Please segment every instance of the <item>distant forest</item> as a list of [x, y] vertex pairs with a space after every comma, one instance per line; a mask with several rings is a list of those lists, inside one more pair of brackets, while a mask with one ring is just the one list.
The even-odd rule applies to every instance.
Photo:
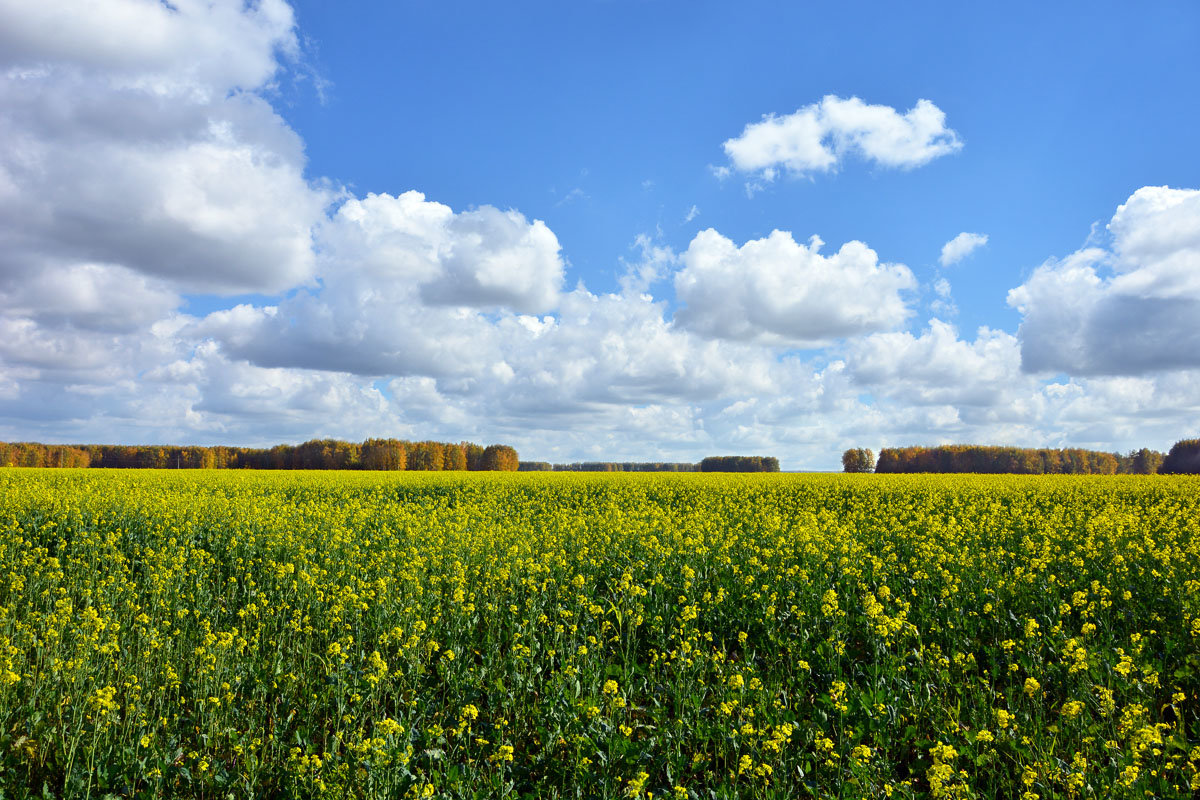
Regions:
[[699, 465], [689, 462], [589, 462], [553, 463], [542, 461], [520, 461], [518, 470], [528, 472], [550, 471], [589, 472], [696, 472]]
[[1154, 474], [1160, 471], [1166, 457], [1160, 452], [1145, 448], [1125, 454], [1079, 449], [1038, 449], [969, 445], [950, 445], [932, 447], [883, 448], [874, 469], [878, 473], [981, 473], [1004, 474]]
[[778, 459], [774, 457], [750, 456], [720, 456], [704, 458], [700, 463], [680, 462], [580, 462], [556, 464], [542, 461], [524, 461], [519, 464], [520, 471], [618, 472], [780, 472]]
[[383, 470], [483, 470], [516, 471], [519, 463], [517, 450], [507, 445], [483, 446], [469, 442], [449, 443], [430, 441], [411, 442], [393, 439], [369, 439], [361, 443], [326, 439], [309, 441], [298, 445], [279, 445], [269, 448], [133, 445], [48, 445], [37, 443], [0, 443], [0, 465], [25, 467], [235, 469]]

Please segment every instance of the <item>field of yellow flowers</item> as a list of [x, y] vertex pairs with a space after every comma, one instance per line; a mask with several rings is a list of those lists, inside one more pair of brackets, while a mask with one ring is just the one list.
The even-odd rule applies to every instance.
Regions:
[[0, 481], [0, 797], [661, 798], [921, 797], [970, 798], [1194, 797], [1200, 786], [1200, 481], [1190, 478], [901, 476], [254, 473], [5, 470]]

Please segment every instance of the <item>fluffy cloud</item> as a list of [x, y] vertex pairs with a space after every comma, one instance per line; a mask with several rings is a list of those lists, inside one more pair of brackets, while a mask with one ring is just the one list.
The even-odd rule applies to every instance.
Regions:
[[160, 384], [151, 375], [193, 351], [198, 342], [181, 334], [192, 322], [177, 313], [184, 291], [231, 292], [280, 291], [312, 280], [316, 263], [312, 238], [332, 194], [305, 181], [303, 143], [257, 92], [269, 86], [280, 68], [279, 55], [297, 52], [292, 9], [281, 0], [183, 0], [170, 4], [147, 0], [20, 3], [0, 0], [0, 225], [0, 372], [5, 404], [0, 417], [16, 421], [10, 429], [18, 438], [41, 430], [33, 420], [47, 420], [50, 439], [96, 439], [158, 440], [176, 430], [195, 440], [199, 418], [188, 406], [196, 387]]
[[169, 4], [155, 0], [104, 0], [80, 3], [75, 0], [0, 0], [0, 66], [69, 66], [85, 71], [102, 73], [111, 81], [160, 93], [188, 92], [221, 94], [232, 88], [254, 89], [268, 82], [278, 71], [277, 52], [294, 53], [297, 47], [293, 9], [283, 0], [175, 0]]
[[740, 247], [711, 228], [697, 234], [682, 257], [684, 267], [674, 276], [676, 298], [686, 305], [675, 317], [681, 326], [710, 337], [784, 345], [817, 346], [830, 340], [893, 328], [901, 323], [912, 313], [901, 293], [917, 285], [912, 273], [905, 265], [880, 263], [876, 253], [860, 241], [846, 242], [837, 253], [825, 257], [818, 252], [824, 243], [814, 235], [807, 245], [798, 244], [788, 232], [774, 231], [766, 238], [748, 241]]
[[346, 201], [319, 232], [321, 289], [299, 292], [272, 307], [240, 306], [213, 314], [195, 327], [194, 334], [222, 341], [228, 353], [263, 366], [321, 369], [368, 375], [417, 375], [468, 378], [500, 359], [494, 328], [486, 312], [541, 312], [556, 306], [564, 270], [556, 237], [541, 221], [529, 222], [521, 213], [486, 207], [459, 213], [414, 191], [395, 196], [374, 194]]
[[322, 236], [331, 261], [331, 278], [338, 279], [344, 271], [366, 269], [367, 277], [384, 281], [410, 282], [419, 287], [420, 297], [428, 305], [507, 308], [526, 313], [542, 312], [554, 307], [563, 279], [563, 267], [556, 235], [540, 220], [530, 223], [520, 212], [485, 206], [455, 214], [448, 206], [426, 201], [423, 194], [411, 190], [397, 197], [371, 194], [361, 200], [351, 199], [341, 206]]
[[563, 265], [559, 255], [559, 244], [553, 232], [540, 219], [530, 223], [516, 210], [501, 211], [489, 205], [454, 216], [448, 230], [448, 250], [442, 260], [442, 275], [422, 287], [422, 299], [431, 304], [439, 305], [507, 308], [515, 311], [533, 313], [548, 310], [554, 306], [563, 277]]
[[121, 267], [101, 264], [82, 263], [68, 266], [51, 265], [21, 281], [0, 276], [0, 304], [7, 319], [27, 319], [51, 325], [70, 325], [80, 330], [100, 332], [134, 332], [145, 328], [166, 316], [180, 304], [180, 297], [165, 284]]
[[848, 344], [843, 370], [851, 389], [842, 388], [843, 396], [856, 392], [871, 398], [857, 422], [844, 422], [843, 437], [858, 435], [866, 444], [897, 445], [977, 442], [1043, 447], [1079, 446], [1122, 451], [1148, 446], [1165, 449], [1191, 427], [1200, 408], [1200, 370], [1184, 370], [1137, 377], [1072, 377], [1060, 380], [1046, 380], [1021, 370], [1021, 341], [1006, 332], [981, 327], [973, 340], [960, 339], [952, 325], [933, 319], [926, 330], [917, 335], [906, 332], [875, 334]]
[[921, 405], [941, 404], [959, 407], [996, 407], [1011, 399], [1013, 391], [1029, 390], [1036, 382], [1021, 375], [1019, 346], [1016, 338], [1004, 332], [982, 327], [973, 343], [960, 339], [954, 326], [934, 318], [919, 336], [908, 332], [893, 332], [876, 334], [851, 342], [848, 347], [848, 361], [854, 380], [861, 385], [880, 388], [890, 397], [902, 399], [906, 404]]
[[[984, 328], [969, 340], [936, 318], [922, 331], [906, 332], [914, 274], [854, 241], [825, 256], [818, 238], [801, 245], [783, 231], [739, 246], [714, 230], [702, 231], [682, 253], [642, 236], [614, 294], [564, 288], [566, 267], [556, 236], [542, 221], [490, 205], [458, 211], [415, 192], [357, 197], [306, 177], [303, 144], [267, 101], [270, 87], [298, 49], [292, 11], [282, 0], [108, 0], [80, 3], [0, 1], [0, 295], [0, 439], [264, 444], [310, 438], [388, 436], [511, 442], [528, 458], [689, 459], [729, 451], [775, 453], [790, 467], [832, 467], [844, 446], [946, 441], [1165, 446], [1200, 411], [1196, 332], [1200, 240], [1196, 192], [1144, 188], [1118, 209], [1109, 227], [1112, 242], [1045, 265], [1010, 296], [1025, 316], [1019, 337]], [[923, 100], [908, 112], [831, 97], [787, 117], [769, 117], [726, 145], [733, 167], [762, 178], [833, 169], [846, 157], [902, 169], [926, 162], [961, 146], [938, 108]], [[198, 318], [182, 313], [185, 294], [193, 292], [273, 294]], [[1085, 371], [1050, 381], [1027, 371], [1040, 360]], [[952, 303], [948, 282], [933, 287], [947, 309]], [[1129, 369], [1139, 357], [1172, 370]]]
[[1024, 284], [1010, 291], [1007, 301], [1024, 316], [1019, 330], [1023, 368], [1028, 371], [1077, 375], [1144, 375], [1159, 371], [1200, 367], [1200, 241], [1200, 191], [1143, 186], [1118, 208], [1107, 228], [1112, 240], [1108, 247], [1086, 247], [1060, 260], [1051, 260], [1038, 267]]
[[985, 234], [962, 232], [943, 245], [939, 261], [942, 267], [951, 266], [961, 261], [977, 249], [987, 244], [989, 237]]
[[733, 168], [770, 181], [782, 170], [797, 175], [834, 170], [846, 157], [858, 157], [887, 168], [913, 168], [960, 149], [962, 145], [955, 131], [945, 126], [945, 113], [928, 100], [920, 99], [913, 108], [902, 114], [890, 106], [867, 104], [856, 97], [845, 99], [830, 94], [820, 101], [783, 116], [767, 115], [759, 122], [748, 124], [740, 136], [727, 140], [723, 146]]
[[238, 1], [164, 3], [111, 0], [95, 3], [10, 3], [0, 5], [2, 51], [11, 67], [0, 76], [0, 238], [0, 274], [29, 276], [47, 268], [70, 269], [82, 264], [112, 264], [168, 281], [182, 290], [215, 292], [280, 291], [311, 279], [313, 271], [312, 232], [330, 198], [328, 192], [307, 184], [302, 142], [264, 100], [252, 92], [275, 75], [277, 51], [295, 47], [291, 9], [277, 0], [248, 5]]
[[665, 304], [645, 295], [593, 294], [581, 288], [566, 296], [558, 316], [539, 328], [518, 320], [505, 326], [517, 334], [504, 342], [506, 362], [513, 366], [516, 377], [502, 389], [511, 404], [533, 403], [538, 414], [556, 410], [593, 413], [601, 406], [641, 406], [672, 401], [690, 403], [708, 401], [738, 393], [770, 390], [772, 357], [758, 349], [705, 340], [682, 330], [665, 318]]

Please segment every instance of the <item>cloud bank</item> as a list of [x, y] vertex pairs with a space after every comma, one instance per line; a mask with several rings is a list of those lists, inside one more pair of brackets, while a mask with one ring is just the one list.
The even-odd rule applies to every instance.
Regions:
[[1085, 247], [1061, 259], [1051, 259], [1036, 269], [1027, 281], [1008, 293], [1008, 303], [1023, 315], [1020, 330], [1023, 369], [1035, 373], [1067, 373], [1077, 375], [1145, 375], [1162, 371], [1200, 368], [1200, 223], [1200, 191], [1163, 187], [1142, 187], [1118, 208], [1106, 227], [1112, 241], [1105, 247]]

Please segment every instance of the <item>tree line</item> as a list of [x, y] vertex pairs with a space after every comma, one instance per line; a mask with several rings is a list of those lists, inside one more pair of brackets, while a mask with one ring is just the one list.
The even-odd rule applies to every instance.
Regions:
[[469, 442], [451, 443], [431, 441], [413, 442], [395, 439], [368, 439], [361, 443], [321, 438], [296, 445], [281, 444], [270, 448], [137, 445], [48, 445], [37, 443], [0, 443], [0, 465], [27, 467], [229, 469], [394, 470], [483, 470], [516, 471], [519, 463], [517, 451], [508, 445], [483, 446]]
[[589, 462], [553, 463], [542, 461], [522, 461], [519, 465], [519, 471], [558, 471], [581, 472], [692, 472], [697, 471], [697, 465], [689, 462]]
[[1153, 474], [1170, 471], [1181, 472], [1200, 470], [1200, 440], [1190, 440], [1195, 447], [1180, 447], [1190, 442], [1178, 442], [1169, 455], [1147, 448], [1123, 454], [1074, 448], [1058, 449], [968, 445], [948, 445], [928, 447], [883, 448], [876, 462], [870, 449], [854, 448], [843, 453], [843, 469], [847, 472], [870, 472], [873, 466], [876, 473], [976, 473], [999, 474]]
[[752, 456], [715, 456], [704, 458], [698, 465], [698, 471], [703, 472], [780, 472], [779, 460], [774, 457]]
[[1190, 439], [1177, 442], [1170, 450], [1159, 469], [1161, 474], [1200, 474], [1200, 439]]
[[542, 461], [522, 461], [519, 465], [519, 471], [600, 472], [779, 472], [779, 460], [774, 457], [748, 456], [722, 456], [720, 457], [708, 457], [697, 463], [684, 462], [591, 462], [553, 463]]

